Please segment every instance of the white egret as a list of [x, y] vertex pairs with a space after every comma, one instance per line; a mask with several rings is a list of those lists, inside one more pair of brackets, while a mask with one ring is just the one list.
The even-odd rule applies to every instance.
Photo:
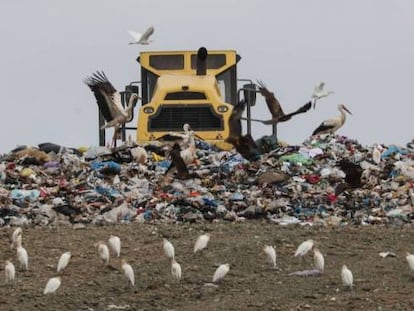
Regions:
[[171, 260], [173, 260], [175, 255], [175, 252], [173, 244], [171, 242], [164, 238], [163, 240], [163, 244], [164, 254]]
[[129, 42], [129, 44], [137, 44], [146, 45], [150, 44], [153, 40], [150, 40], [149, 38], [154, 32], [154, 28], [155, 27], [151, 26], [142, 34], [134, 31], [129, 30], [128, 33], [133, 37], [133, 41]]
[[301, 243], [298, 247], [294, 255], [296, 257], [302, 257], [306, 255], [313, 247], [314, 243], [312, 239], [310, 239]]
[[118, 236], [110, 235], [110, 237], [108, 240], [108, 242], [111, 248], [117, 257], [119, 257], [121, 252], [121, 241], [119, 237]]
[[213, 276], [213, 283], [217, 283], [221, 281], [229, 271], [230, 270], [230, 266], [227, 262], [227, 264], [221, 264], [216, 270]]
[[15, 278], [15, 268], [12, 262], [8, 260], [6, 260], [5, 263], [5, 268], [4, 266], [5, 272], [5, 277], [6, 283], [13, 282]]
[[171, 273], [174, 279], [179, 282], [180, 281], [182, 276], [182, 271], [181, 266], [174, 258], [171, 263]]
[[314, 91], [311, 97], [313, 101], [313, 108], [315, 108], [316, 102], [318, 100], [325, 97], [329, 96], [329, 95], [334, 93], [334, 91], [328, 91], [324, 90], [325, 83], [323, 82], [321, 82], [315, 86]]
[[100, 258], [106, 266], [107, 265], [108, 265], [110, 257], [109, 249], [107, 245], [103, 242], [99, 241], [101, 242], [98, 242], [98, 253]]
[[[21, 245], [22, 237], [22, 229], [19, 227], [13, 231], [11, 238], [11, 248], [18, 247], [16, 246]], [[20, 245], [18, 241], [18, 240], [20, 240]]]
[[69, 251], [64, 253], [60, 256], [57, 267], [57, 272], [59, 272], [65, 269], [69, 262], [71, 258], [71, 252]]
[[208, 243], [210, 239], [210, 235], [209, 233], [205, 233], [207, 234], [200, 235], [196, 241], [194, 247], [194, 253], [195, 253], [202, 250], [207, 247]]
[[414, 255], [409, 253], [408, 251], [406, 254], [406, 259], [408, 264], [411, 271], [414, 271]]
[[126, 277], [127, 277], [133, 287], [135, 284], [135, 278], [133, 269], [131, 265], [129, 264], [123, 259], [122, 262], [122, 268]]
[[341, 275], [342, 281], [344, 286], [350, 287], [350, 289], [352, 289], [353, 283], [353, 276], [352, 272], [348, 268], [346, 265], [343, 265], [341, 271]]
[[324, 270], [325, 263], [323, 254], [318, 250], [320, 249], [314, 249], [314, 262], [315, 268], [321, 272], [325, 271]]
[[52, 277], [54, 278], [50, 278], [47, 283], [43, 292], [44, 295], [48, 294], [53, 293], [60, 287], [61, 283], [61, 278], [59, 277]]
[[28, 261], [29, 259], [28, 254], [25, 248], [21, 246], [17, 246], [17, 258], [21, 266], [22, 267], [26, 270], [28, 270]]
[[275, 267], [276, 269], [276, 251], [274, 247], [272, 246], [266, 245], [263, 250], [267, 257], [270, 263], [272, 263], [274, 269]]

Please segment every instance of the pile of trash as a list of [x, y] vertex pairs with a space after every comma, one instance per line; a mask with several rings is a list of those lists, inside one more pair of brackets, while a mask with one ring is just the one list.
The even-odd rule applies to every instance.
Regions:
[[276, 146], [271, 150], [262, 154], [257, 161], [248, 161], [235, 151], [222, 151], [204, 142], [197, 142], [196, 158], [187, 168], [198, 177], [180, 180], [172, 170], [166, 174], [171, 162], [169, 158], [135, 145], [125, 145], [119, 148], [93, 147], [83, 150], [47, 143], [34, 147], [20, 147], [0, 157], [0, 226], [71, 224], [96, 224], [142, 222], [164, 222], [243, 221], [247, 219], [262, 219], [282, 225], [299, 224], [338, 226], [348, 224], [404, 224], [412, 222], [414, 201], [413, 183], [414, 177], [414, 143], [408, 143], [405, 147], [379, 145], [363, 146], [356, 141], [342, 136], [330, 136], [316, 140], [307, 140], [300, 146]]

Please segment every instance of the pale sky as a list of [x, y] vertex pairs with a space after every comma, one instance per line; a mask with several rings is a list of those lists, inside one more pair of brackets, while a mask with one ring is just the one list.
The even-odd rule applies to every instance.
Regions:
[[[97, 70], [104, 70], [112, 84], [120, 91], [131, 81], [140, 80], [139, 66], [136, 59], [141, 50], [197, 50], [201, 45], [209, 49], [235, 49], [242, 58], [238, 66], [239, 77], [264, 81], [269, 89], [275, 93], [286, 113], [309, 101], [315, 84], [324, 80], [326, 89], [336, 91], [333, 95], [320, 101], [315, 109], [278, 126], [278, 138], [293, 144], [301, 144], [323, 120], [338, 115], [337, 104], [345, 104], [353, 113], [337, 133], [357, 140], [364, 145], [376, 143], [404, 145], [414, 137], [412, 130], [414, 75], [414, 0], [350, 0], [346, 1], [322, 0], [257, 1], [233, 0], [176, 0], [172, 1], [152, 0], [132, 1], [106, 0], [76, 1], [40, 0], [1, 0], [0, 5], [1, 37], [0, 84], [2, 100], [0, 155], [21, 144], [34, 145], [44, 142], [52, 142], [72, 147], [98, 145], [98, 109], [93, 94], [81, 79]], [[154, 26], [153, 44], [149, 46], [127, 45], [131, 39], [127, 30], [142, 32], [150, 25]], [[257, 105], [251, 110], [254, 117], [268, 119], [270, 115], [263, 99], [259, 95]], [[253, 123], [253, 135], [256, 139], [271, 132], [271, 127]]]

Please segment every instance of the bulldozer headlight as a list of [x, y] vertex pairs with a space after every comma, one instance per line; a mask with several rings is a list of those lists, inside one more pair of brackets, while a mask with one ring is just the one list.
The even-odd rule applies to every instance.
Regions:
[[217, 112], [224, 113], [228, 111], [228, 107], [224, 105], [220, 105], [222, 106], [218, 106], [217, 110], [219, 111]]
[[150, 107], [146, 107], [143, 109], [144, 113], [150, 114], [154, 112], [154, 108]]

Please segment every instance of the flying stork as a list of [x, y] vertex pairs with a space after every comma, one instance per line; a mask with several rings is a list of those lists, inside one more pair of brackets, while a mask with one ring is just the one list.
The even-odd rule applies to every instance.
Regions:
[[[294, 115], [307, 112], [311, 108], [312, 104], [310, 101], [295, 111], [288, 114], [285, 114], [279, 102], [274, 95], [275, 94], [267, 89], [263, 82], [259, 81], [258, 82], [259, 87], [259, 91], [263, 97], [264, 96], [269, 110], [273, 118], [269, 120], [265, 120], [251, 119], [253, 121], [260, 122], [267, 125], [275, 125], [281, 122], [287, 121], [291, 119]], [[246, 118], [241, 118], [244, 119]]]
[[316, 101], [322, 98], [329, 96], [329, 95], [334, 93], [334, 91], [328, 91], [324, 90], [324, 87], [325, 83], [323, 82], [321, 82], [315, 86], [314, 91], [311, 97], [313, 101], [313, 107], [315, 110], [316, 102]]
[[89, 86], [89, 87], [94, 94], [100, 111], [107, 123], [101, 127], [101, 129], [114, 127], [114, 134], [112, 140], [111, 146], [115, 147], [117, 138], [121, 125], [132, 120], [132, 111], [139, 97], [136, 93], [131, 94], [126, 110], [121, 103], [121, 95], [113, 86], [109, 81], [103, 71], [98, 71], [91, 76], [84, 79], [84, 83]]
[[154, 33], [154, 28], [155, 27], [151, 26], [142, 34], [134, 31], [128, 30], [129, 34], [133, 37], [134, 41], [129, 42], [128, 44], [136, 44], [147, 45], [151, 43], [153, 41], [148, 38]]
[[342, 127], [346, 120], [346, 116], [345, 112], [346, 112], [352, 115], [352, 114], [343, 104], [339, 104], [337, 109], [341, 112], [340, 116], [326, 120], [321, 123], [318, 128], [316, 128], [312, 134], [312, 136], [315, 135], [329, 133], [334, 134], [338, 129]]

